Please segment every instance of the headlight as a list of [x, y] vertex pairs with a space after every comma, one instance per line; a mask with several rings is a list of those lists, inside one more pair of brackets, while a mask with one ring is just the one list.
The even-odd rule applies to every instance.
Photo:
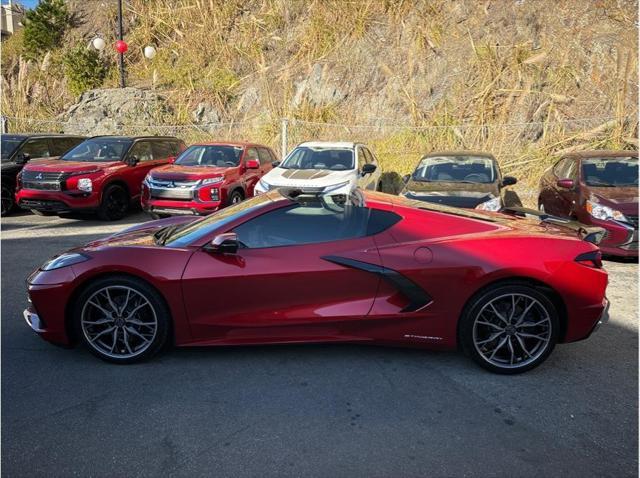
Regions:
[[146, 175], [144, 179], [143, 184], [149, 187], [150, 187], [150, 183], [152, 179], [152, 177], [150, 173]]
[[496, 197], [489, 200], [478, 205], [475, 209], [487, 211], [499, 211], [501, 207], [501, 201], [500, 197]]
[[77, 186], [78, 190], [79, 190], [87, 192], [91, 192], [92, 190], [92, 180], [89, 178], [80, 178], [79, 180], [78, 178]]
[[328, 186], [323, 189], [323, 193], [326, 193], [338, 190], [347, 186], [351, 184], [350, 180], [345, 182]]
[[201, 185], [213, 184], [223, 182], [225, 178], [221, 177], [216, 177], [214, 178], [208, 178], [204, 179], [201, 181]]
[[614, 220], [628, 222], [627, 218], [619, 211], [613, 209], [607, 206], [598, 203], [591, 200], [587, 200], [586, 204], [586, 208], [592, 217], [602, 220]]
[[258, 185], [261, 190], [265, 191], [265, 192], [270, 190], [272, 186], [263, 179], [260, 179]]
[[44, 271], [48, 271], [80, 263], [89, 260], [89, 257], [79, 253], [65, 253], [51, 259], [42, 265], [40, 269]]

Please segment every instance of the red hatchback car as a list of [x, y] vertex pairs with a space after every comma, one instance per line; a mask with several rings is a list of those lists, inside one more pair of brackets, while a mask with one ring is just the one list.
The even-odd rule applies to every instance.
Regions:
[[270, 148], [258, 144], [225, 142], [192, 145], [182, 153], [172, 165], [155, 169], [145, 178], [141, 200], [143, 209], [156, 218], [171, 215], [194, 214], [199, 215], [208, 214], [228, 205], [237, 203], [254, 195], [254, 188], [261, 177], [272, 169], [272, 163], [277, 161], [275, 154]]
[[103, 220], [116, 220], [125, 216], [131, 204], [139, 201], [142, 181], [151, 169], [171, 162], [186, 147], [183, 141], [173, 137], [137, 137], [101, 136], [87, 139], [55, 160], [39, 160], [28, 163], [19, 174], [17, 179], [16, 198], [17, 204], [24, 209], [28, 209], [37, 214], [58, 214], [74, 212], [96, 212]]
[[554, 166], [545, 172], [540, 181], [540, 190], [538, 202], [540, 210], [556, 216], [573, 219], [585, 224], [604, 228], [606, 233], [600, 244], [600, 249], [604, 254], [625, 257], [638, 257], [638, 151], [588, 151], [568, 155], [559, 160]]
[[379, 193], [366, 193], [355, 203], [334, 203], [331, 197], [306, 195], [298, 191], [274, 190], [201, 218], [175, 217], [139, 225], [52, 258], [27, 278], [30, 306], [23, 312], [29, 326], [48, 341], [69, 345], [81, 341], [99, 358], [118, 363], [130, 363], [153, 356], [167, 342], [185, 346], [318, 342], [356, 342], [444, 349], [460, 348], [482, 366], [497, 373], [519, 373], [543, 363], [557, 343], [583, 340], [607, 317], [606, 276], [596, 245], [576, 237], [576, 231], [548, 222], [494, 213], [479, 213], [425, 203]]

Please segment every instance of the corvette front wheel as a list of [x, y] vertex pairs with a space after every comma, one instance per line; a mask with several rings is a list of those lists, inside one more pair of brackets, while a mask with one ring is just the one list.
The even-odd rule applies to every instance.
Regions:
[[75, 304], [74, 313], [78, 335], [93, 354], [106, 361], [124, 364], [137, 362], [152, 357], [166, 343], [169, 331], [170, 316], [166, 306], [157, 291], [143, 281], [128, 276], [100, 278], [83, 290]]
[[547, 359], [558, 341], [559, 327], [558, 313], [552, 301], [543, 293], [531, 286], [522, 284], [510, 285], [503, 284], [486, 290], [475, 296], [465, 308], [460, 324], [460, 341], [464, 352], [482, 367], [496, 373], [513, 374], [525, 372], [539, 365]]

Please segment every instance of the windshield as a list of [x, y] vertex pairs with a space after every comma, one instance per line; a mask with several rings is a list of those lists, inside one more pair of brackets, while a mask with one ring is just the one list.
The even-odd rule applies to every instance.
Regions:
[[207, 235], [216, 229], [256, 210], [271, 202], [268, 195], [263, 194], [225, 208], [217, 212], [190, 223], [185, 227], [178, 229], [166, 238], [164, 243], [170, 247], [184, 247], [201, 238]]
[[1, 140], [0, 151], [2, 159], [8, 159], [14, 152], [20, 144], [24, 141], [25, 137], [16, 135], [2, 135]]
[[590, 186], [610, 187], [621, 186], [638, 186], [638, 158], [632, 157], [621, 157], [619, 158], [591, 158], [582, 160], [582, 172], [585, 183]]
[[435, 156], [423, 158], [413, 174], [413, 179], [417, 181], [434, 182], [459, 182], [482, 183], [493, 183], [496, 179], [496, 173], [495, 162], [492, 158], [479, 156]]
[[229, 167], [238, 166], [243, 152], [244, 148], [240, 146], [202, 145], [188, 147], [179, 157], [174, 163], [183, 166], [196, 166], [219, 167]]
[[346, 148], [322, 148], [296, 147], [289, 155], [279, 167], [288, 169], [335, 170], [349, 170], [354, 168], [354, 159], [353, 150]]
[[118, 161], [122, 160], [132, 142], [128, 139], [104, 138], [92, 138], [81, 143], [63, 155], [60, 159], [70, 161], [98, 162], [105, 161]]

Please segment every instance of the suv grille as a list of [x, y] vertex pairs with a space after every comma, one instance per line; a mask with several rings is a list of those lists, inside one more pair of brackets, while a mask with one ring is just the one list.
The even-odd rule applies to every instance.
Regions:
[[150, 194], [152, 198], [185, 200], [192, 200], [194, 196], [194, 191], [200, 180], [179, 181], [152, 179], [147, 183], [149, 184]]
[[45, 172], [22, 170], [22, 180], [23, 188], [27, 189], [42, 190], [48, 190], [59, 191], [63, 189], [64, 181], [69, 175], [68, 173], [58, 172]]

